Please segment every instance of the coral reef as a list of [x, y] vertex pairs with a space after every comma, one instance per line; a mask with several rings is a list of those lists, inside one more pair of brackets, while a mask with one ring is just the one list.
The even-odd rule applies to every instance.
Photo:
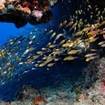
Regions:
[[29, 23], [34, 25], [36, 24], [40, 24], [45, 23], [51, 20], [53, 15], [50, 9], [52, 5], [53, 7], [55, 4], [56, 3], [59, 1], [55, 0], [57, 1], [53, 0], [55, 1], [51, 0], [43, 0], [45, 1], [41, 0], [1, 0], [0, 3], [0, 22], [12, 22], [17, 26], [15, 27], [19, 28], [27, 24], [28, 21]]
[[62, 81], [61, 82], [56, 84], [51, 87], [43, 88], [39, 90], [35, 89], [33, 86], [25, 85], [23, 86], [14, 102], [3, 102], [1, 101], [0, 105], [18, 105], [16, 104], [23, 105], [104, 105], [105, 101], [105, 76], [104, 72], [105, 72], [102, 68], [105, 68], [105, 59], [103, 56], [103, 58], [97, 61], [92, 61], [88, 66], [88, 67], [83, 70], [83, 73], [81, 77], [75, 78], [76, 77], [71, 78], [67, 78]]

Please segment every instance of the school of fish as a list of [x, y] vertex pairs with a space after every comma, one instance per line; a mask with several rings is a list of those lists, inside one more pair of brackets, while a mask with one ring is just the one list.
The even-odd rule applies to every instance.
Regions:
[[[75, 9], [70, 13], [68, 18], [67, 19], [63, 19], [61, 23], [59, 23], [57, 27], [58, 32], [53, 29], [44, 29], [44, 30], [41, 35], [37, 35], [35, 34], [39, 31], [35, 28], [27, 37], [23, 35], [9, 39], [3, 46], [0, 50], [0, 79], [1, 79], [0, 83], [3, 85], [8, 81], [12, 81], [13, 78], [20, 78], [22, 74], [29, 72], [29, 68], [31, 70], [35, 70], [38, 68], [46, 67], [46, 70], [48, 70], [55, 65], [57, 64], [55, 63], [60, 61], [64, 62], [68, 62], [77, 59], [81, 59], [81, 55], [82, 55], [86, 62], [96, 59], [100, 59], [100, 53], [99, 51], [105, 48], [105, 27], [104, 29], [105, 23], [105, 17], [104, 19], [105, 13], [105, 8], [100, 9], [97, 5], [93, 5], [87, 0], [86, 1], [82, 3]], [[68, 2], [71, 6], [72, 2], [68, 0], [67, 4]], [[45, 43], [43, 37], [47, 37], [46, 41]], [[67, 9], [64, 9], [69, 11], [69, 7], [64, 7]], [[64, 1], [61, 2], [65, 3]], [[62, 8], [64, 8], [63, 5]]]

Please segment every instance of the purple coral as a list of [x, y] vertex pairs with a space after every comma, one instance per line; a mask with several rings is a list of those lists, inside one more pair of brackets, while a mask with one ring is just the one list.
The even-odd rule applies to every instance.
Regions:
[[43, 15], [43, 11], [39, 10], [34, 10], [32, 13], [33, 16], [36, 17], [36, 18], [38, 22], [39, 18], [40, 20]]

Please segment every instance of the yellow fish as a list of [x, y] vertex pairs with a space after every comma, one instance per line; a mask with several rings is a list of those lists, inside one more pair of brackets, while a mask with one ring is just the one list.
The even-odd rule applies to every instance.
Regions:
[[34, 60], [38, 58], [39, 58], [40, 55], [35, 55], [31, 58]]
[[71, 47], [73, 46], [73, 42], [67, 42], [61, 46], [64, 48]]
[[90, 49], [90, 51], [91, 51], [95, 52], [99, 50], [95, 49]]
[[68, 27], [70, 26], [75, 22], [71, 21], [65, 26]]
[[43, 67], [48, 63], [46, 62], [39, 64], [38, 67]]
[[91, 36], [95, 36], [100, 32], [99, 28], [98, 30], [92, 31], [90, 31], [87, 35]]
[[42, 48], [43, 51], [47, 51], [49, 49], [45, 48]]
[[60, 41], [59, 46], [65, 43], [65, 40], [64, 39]]
[[101, 47], [105, 47], [105, 44], [104, 44], [102, 45], [101, 46]]
[[82, 31], [82, 32], [86, 32], [91, 30], [91, 27], [85, 27]]
[[105, 34], [103, 34], [103, 38], [105, 39]]
[[54, 48], [58, 45], [49, 45], [48, 48]]
[[68, 56], [63, 59], [65, 61], [69, 60], [70, 61], [75, 59], [79, 57]]
[[99, 55], [95, 55], [97, 56], [93, 56], [86, 59], [86, 63], [87, 62], [94, 59], [99, 58]]
[[66, 19], [65, 21], [61, 24], [66, 25], [67, 21]]
[[76, 27], [77, 26], [77, 22], [75, 22], [69, 30], [70, 31]]
[[54, 36], [55, 38], [56, 33], [55, 31], [51, 36], [50, 38], [51, 40]]
[[61, 33], [57, 35], [53, 43], [57, 43], [55, 42], [61, 37], [65, 35]]
[[91, 57], [95, 55], [97, 55], [97, 53], [88, 53], [90, 54], [86, 54], [85, 57]]
[[46, 65], [48, 66], [46, 67], [51, 67], [56, 63], [50, 63]]
[[82, 35], [83, 31], [79, 31], [74, 34], [72, 35], [74, 36], [78, 36]]
[[59, 30], [63, 25], [64, 24], [60, 23], [58, 27], [59, 27]]
[[54, 56], [58, 55], [64, 51], [64, 49], [62, 50], [56, 49], [52, 52], [53, 56]]
[[47, 33], [49, 34], [55, 31], [53, 30], [51, 30]]
[[88, 40], [89, 42], [93, 42], [97, 40], [99, 37], [96, 37], [96, 38], [92, 36], [92, 38], [91, 36]]
[[97, 6], [95, 9], [96, 13], [99, 9]]
[[105, 30], [102, 30], [102, 32], [101, 30], [99, 34], [105, 34]]
[[43, 51], [39, 51], [37, 52], [36, 53], [36, 54], [41, 55], [46, 52]]
[[102, 45], [105, 44], [105, 41], [102, 41], [98, 43], [98, 45]]
[[81, 50], [72, 50], [67, 53], [69, 54], [75, 54]]

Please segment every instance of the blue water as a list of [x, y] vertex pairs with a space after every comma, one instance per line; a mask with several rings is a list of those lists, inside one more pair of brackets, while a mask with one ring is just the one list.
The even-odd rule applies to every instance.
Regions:
[[0, 22], [0, 44], [4, 44], [7, 40], [8, 39], [14, 36], [17, 36], [22, 34], [26, 35], [26, 31], [27, 33], [31, 31], [35, 28], [41, 28], [50, 27], [54, 27], [58, 22], [59, 24], [60, 19], [59, 21], [60, 8], [60, 4], [62, 3], [58, 3], [58, 4], [55, 5], [57, 6], [52, 7], [51, 10], [53, 13], [53, 18], [50, 22], [43, 24], [35, 25], [35, 26], [28, 23], [23, 27], [19, 28], [16, 28], [14, 24], [12, 23]]
[[[38, 89], [45, 86], [49, 86], [53, 85], [53, 83], [57, 81], [70, 76], [73, 75], [80, 73], [80, 72], [83, 68], [87, 66], [87, 62], [86, 64], [83, 60], [76, 60], [76, 61], [65, 63], [61, 66], [61, 62], [58, 62], [56, 66], [52, 67], [51, 70], [47, 71], [46, 72], [46, 68], [44, 68], [36, 69], [35, 71], [31, 70], [31, 68], [32, 67], [26, 68], [30, 70], [30, 72], [22, 76], [20, 80], [18, 82], [18, 76], [16, 77], [15, 78], [13, 73], [13, 77], [12, 81], [6, 83], [5, 85], [1, 86], [0, 87], [0, 99], [7, 101], [9, 101], [14, 100], [16, 96], [19, 91], [20, 88], [25, 84], [31, 84], [36, 88]], [[57, 25], [62, 21], [69, 18], [67, 14], [66, 16], [65, 13], [62, 13], [62, 9], [61, 8], [62, 4], [61, 2], [52, 8], [51, 9], [52, 13], [53, 11], [53, 18], [50, 22], [43, 24], [33, 26], [33, 25], [28, 24], [25, 26], [21, 28], [16, 28], [14, 24], [12, 23], [0, 23], [0, 42], [1, 46], [10, 38], [14, 37], [18, 37], [19, 35], [23, 35], [27, 36], [33, 29], [41, 29], [39, 30], [48, 29], [55, 29], [55, 31], [59, 31], [56, 28]], [[43, 35], [43, 44], [44, 42], [44, 41], [48, 41]], [[37, 34], [43, 34], [43, 32], [37, 32]], [[18, 71], [17, 73], [21, 74], [21, 71], [16, 70]], [[38, 39], [37, 41], [39, 41]], [[40, 35], [39, 36], [40, 38]], [[36, 46], [37, 48], [37, 45]], [[17, 68], [17, 65], [16, 66]]]

